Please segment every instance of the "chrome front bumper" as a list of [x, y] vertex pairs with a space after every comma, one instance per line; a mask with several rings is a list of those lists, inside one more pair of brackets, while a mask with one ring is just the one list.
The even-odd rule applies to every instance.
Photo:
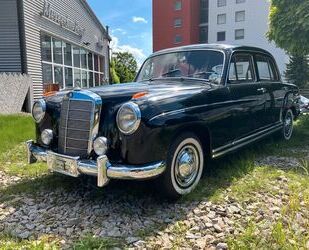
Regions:
[[110, 163], [107, 156], [100, 156], [96, 161], [90, 160], [82, 160], [78, 157], [74, 157], [58, 154], [41, 147], [34, 144], [34, 140], [26, 141], [28, 157], [28, 163], [31, 164], [37, 162], [47, 162], [48, 167], [52, 172], [56, 172], [75, 177], [77, 177], [83, 174], [97, 177], [97, 185], [101, 187], [105, 186], [109, 181], [111, 179], [141, 180], [149, 179], [158, 176], [164, 172], [166, 167], [165, 163], [163, 161], [145, 165], [138, 166], [115, 164]]

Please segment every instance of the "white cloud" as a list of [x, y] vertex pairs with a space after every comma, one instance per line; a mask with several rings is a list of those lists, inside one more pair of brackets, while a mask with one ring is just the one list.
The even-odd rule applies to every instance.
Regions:
[[124, 29], [120, 28], [115, 28], [117, 29], [113, 29], [112, 32], [113, 33], [119, 33], [123, 35], [126, 35], [127, 33]]
[[133, 22], [136, 23], [143, 23], [147, 24], [148, 22], [145, 18], [141, 17], [133, 16], [132, 19]]
[[141, 66], [143, 62], [147, 57], [142, 49], [137, 48], [129, 45], [120, 45], [119, 43], [119, 39], [115, 36], [112, 35], [112, 41], [110, 45], [112, 52], [128, 52], [132, 54], [135, 58], [139, 67]]

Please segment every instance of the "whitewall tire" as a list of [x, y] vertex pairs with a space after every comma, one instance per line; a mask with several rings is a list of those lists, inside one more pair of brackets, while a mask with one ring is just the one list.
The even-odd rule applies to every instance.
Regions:
[[178, 198], [181, 196], [189, 193], [196, 187], [200, 180], [203, 172], [204, 164], [204, 157], [202, 145], [198, 138], [194, 134], [190, 133], [186, 133], [178, 137], [172, 144], [169, 151], [167, 158], [167, 167], [165, 173], [161, 176], [160, 181], [160, 189], [162, 189], [164, 195], [170, 198]]

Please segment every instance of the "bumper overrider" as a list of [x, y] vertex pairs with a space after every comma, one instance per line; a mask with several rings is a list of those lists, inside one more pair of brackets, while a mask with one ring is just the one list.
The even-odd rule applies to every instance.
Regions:
[[28, 163], [31, 164], [37, 162], [47, 162], [47, 165], [51, 172], [55, 172], [74, 177], [78, 177], [81, 175], [97, 176], [97, 183], [98, 187], [102, 187], [108, 184], [109, 180], [112, 179], [139, 180], [144, 180], [153, 178], [163, 173], [166, 167], [165, 162], [162, 161], [140, 166], [116, 164], [111, 164], [106, 155], [98, 157], [97, 161], [91, 160], [83, 160], [78, 157], [74, 157], [58, 154], [37, 145], [31, 140], [26, 142], [28, 157]]

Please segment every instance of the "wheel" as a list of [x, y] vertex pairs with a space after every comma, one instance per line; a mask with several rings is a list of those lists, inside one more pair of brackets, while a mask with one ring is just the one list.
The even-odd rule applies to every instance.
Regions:
[[168, 153], [167, 160], [167, 166], [166, 170], [159, 180], [159, 187], [162, 191], [163, 195], [171, 199], [176, 199], [184, 195], [189, 193], [196, 187], [200, 180], [201, 176], [203, 172], [204, 162], [204, 157], [202, 145], [198, 138], [193, 134], [187, 133], [178, 137], [172, 144]]
[[291, 137], [293, 132], [293, 125], [294, 117], [293, 113], [291, 109], [289, 109], [284, 113], [283, 118], [283, 127], [281, 132], [282, 134], [283, 139], [288, 140], [290, 140]]

